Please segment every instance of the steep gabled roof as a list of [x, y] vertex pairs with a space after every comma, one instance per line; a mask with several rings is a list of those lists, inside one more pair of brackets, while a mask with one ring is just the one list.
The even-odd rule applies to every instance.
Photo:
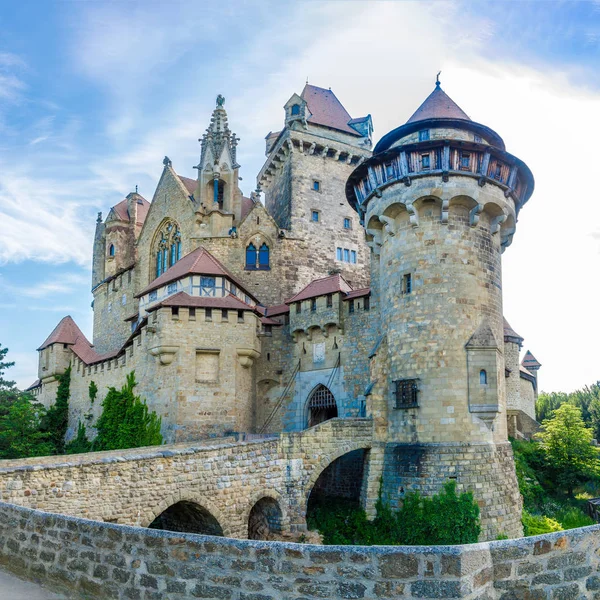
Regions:
[[80, 339], [85, 340], [90, 347], [91, 345], [74, 321], [70, 315], [62, 319], [48, 337], [38, 349], [40, 351], [55, 343], [60, 343], [70, 345], [74, 345]]
[[250, 198], [243, 196], [242, 195], [242, 200], [241, 219], [239, 220], [243, 221], [245, 218], [250, 212], [254, 206], [254, 201]]
[[310, 283], [297, 294], [290, 299], [286, 301], [287, 304], [304, 300], [320, 296], [339, 292], [345, 294], [346, 294], [352, 291], [351, 287], [345, 280], [340, 273], [324, 278], [315, 280]]
[[433, 91], [409, 119], [406, 124], [429, 119], [458, 119], [471, 120], [465, 112], [443, 91], [438, 83]]
[[209, 275], [222, 276], [227, 278], [234, 282], [238, 287], [242, 289], [250, 296], [256, 300], [253, 294], [246, 289], [244, 285], [237, 280], [234, 275], [230, 272], [211, 254], [204, 248], [200, 246], [182, 258], [135, 296], [140, 297], [171, 282], [176, 281], [188, 275]]
[[143, 224], [149, 211], [150, 203], [139, 194], [133, 193], [126, 198], [111, 208], [111, 209], [119, 220], [129, 222], [130, 220], [130, 216], [128, 210], [128, 198], [131, 196], [135, 197], [138, 205], [137, 208], [137, 224]]
[[528, 350], [525, 355], [521, 363], [522, 366], [529, 370], [537, 370], [542, 366], [532, 353]]
[[329, 127], [356, 136], [360, 137], [360, 133], [348, 125], [352, 118], [331, 90], [322, 88], [308, 84], [306, 84], [301, 96], [306, 103], [311, 115], [307, 120], [308, 122]]

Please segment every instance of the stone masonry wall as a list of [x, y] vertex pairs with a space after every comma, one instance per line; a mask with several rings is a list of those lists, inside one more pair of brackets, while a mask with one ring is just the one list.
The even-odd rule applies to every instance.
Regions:
[[457, 598], [497, 600], [528, 599], [592, 599], [600, 596], [599, 555], [600, 525], [535, 537], [463, 546], [411, 547], [314, 546], [276, 542], [244, 541], [121, 526], [44, 513], [2, 503], [0, 507], [0, 564], [18, 574], [81, 598], [132, 600], [205, 598], [239, 600], [278, 600], [282, 598], [326, 598], [341, 599], [380, 598]]

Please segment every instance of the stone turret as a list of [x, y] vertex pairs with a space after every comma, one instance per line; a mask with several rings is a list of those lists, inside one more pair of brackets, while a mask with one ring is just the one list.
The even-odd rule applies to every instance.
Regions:
[[200, 206], [203, 213], [209, 215], [211, 235], [226, 235], [231, 228], [240, 222], [242, 210], [242, 195], [239, 189], [239, 170], [240, 166], [237, 162], [237, 146], [240, 139], [229, 129], [227, 113], [224, 107], [225, 98], [219, 94], [208, 129], [199, 140], [201, 145], [201, 155], [199, 163], [195, 167], [198, 171], [198, 185], [193, 197]]
[[533, 176], [525, 164], [505, 151], [504, 142], [494, 131], [471, 120], [437, 83], [433, 92], [406, 123], [384, 136], [375, 148], [373, 157], [359, 165], [347, 181], [346, 194], [366, 229], [372, 264], [372, 284], [380, 303], [381, 330], [387, 342], [387, 353], [379, 352], [380, 371], [388, 374], [371, 395], [371, 410], [386, 417], [377, 429], [381, 440], [394, 448], [387, 453], [384, 468], [384, 493], [393, 504], [409, 489], [431, 494], [448, 478], [458, 479], [459, 486], [473, 490], [481, 504], [484, 536], [521, 534], [520, 501], [510, 446], [507, 441], [501, 253], [511, 242], [518, 212], [533, 191]]

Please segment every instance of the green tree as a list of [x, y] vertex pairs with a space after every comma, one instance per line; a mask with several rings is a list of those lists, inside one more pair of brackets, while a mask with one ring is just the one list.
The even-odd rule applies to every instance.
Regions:
[[32, 398], [25, 394], [18, 394], [5, 408], [5, 412], [0, 417], [0, 458], [6, 459], [48, 455], [52, 453], [54, 447], [47, 433], [40, 431], [40, 421], [44, 414], [44, 409], [42, 405], [34, 402]]
[[103, 411], [97, 423], [97, 435], [93, 445], [94, 450], [105, 450], [122, 449], [163, 444], [162, 436], [160, 432], [161, 420], [154, 411], [149, 412], [145, 401], [133, 393], [136, 384], [134, 371], [127, 376], [126, 383], [121, 390], [111, 387], [102, 403]]
[[591, 445], [593, 434], [591, 429], [586, 426], [582, 418], [580, 408], [569, 403], [564, 403], [554, 411], [552, 418], [545, 420], [542, 425], [542, 431], [536, 435], [540, 441], [545, 460], [548, 466], [550, 476], [556, 484], [566, 490], [569, 497], [573, 497], [574, 488], [579, 484], [600, 473], [600, 467], [597, 450]]
[[68, 426], [68, 419], [71, 375], [71, 368], [70, 364], [63, 374], [58, 376], [59, 384], [55, 402], [47, 411], [41, 423], [41, 428], [42, 432], [47, 433], [49, 441], [53, 444], [55, 454], [64, 454], [65, 450], [65, 438]]
[[87, 439], [86, 425], [79, 421], [77, 437], [67, 444], [65, 448], [65, 454], [73, 454], [86, 453], [91, 451], [92, 447], [92, 443]]
[[7, 369], [13, 366], [16, 363], [6, 361], [5, 359], [8, 352], [8, 348], [3, 348], [0, 343], [0, 391], [7, 390], [13, 390], [15, 385], [15, 381], [9, 381], [4, 379], [4, 376]]
[[89, 397], [92, 404], [93, 404], [97, 396], [98, 390], [97, 384], [92, 380], [89, 385]]
[[568, 402], [569, 398], [568, 394], [561, 392], [553, 392], [549, 393], [541, 392], [538, 397], [535, 404], [536, 420], [540, 423], [547, 419], [551, 418], [552, 414], [558, 407], [567, 402]]

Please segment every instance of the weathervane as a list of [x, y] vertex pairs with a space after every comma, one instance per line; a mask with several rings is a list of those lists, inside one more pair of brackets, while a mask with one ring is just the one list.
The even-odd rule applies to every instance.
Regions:
[[439, 76], [441, 75], [441, 71], [439, 71], [436, 76], [436, 87], [440, 87], [440, 83]]

